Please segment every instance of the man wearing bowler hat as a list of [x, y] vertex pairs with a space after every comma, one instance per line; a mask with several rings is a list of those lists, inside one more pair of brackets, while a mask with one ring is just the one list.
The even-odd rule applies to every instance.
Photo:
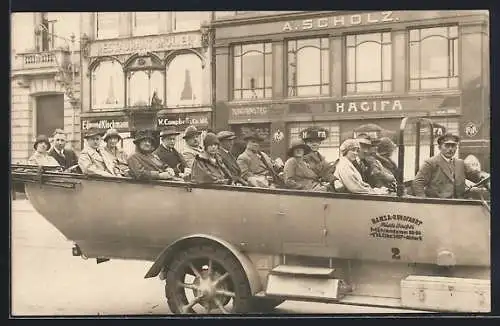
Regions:
[[246, 149], [237, 159], [237, 163], [241, 170], [241, 177], [248, 182], [251, 186], [269, 188], [267, 187], [284, 186], [284, 182], [278, 172], [282, 168], [282, 164], [275, 162], [266, 154], [260, 150], [260, 143], [263, 139], [256, 133], [250, 133], [245, 136], [243, 140], [247, 141]]
[[182, 154], [188, 168], [192, 167], [195, 157], [203, 152], [203, 148], [200, 145], [200, 136], [201, 132], [195, 126], [191, 125], [185, 129], [183, 138], [186, 143], [186, 147]]
[[176, 175], [181, 177], [188, 176], [191, 171], [187, 166], [187, 164], [182, 155], [175, 149], [176, 137], [180, 134], [174, 126], [169, 126], [160, 131], [160, 144], [157, 148], [153, 153], [157, 155], [163, 163], [167, 165], [173, 169]]
[[234, 144], [234, 141], [236, 137], [233, 132], [224, 130], [217, 133], [217, 137], [220, 143], [219, 150], [219, 154], [222, 160], [222, 161], [229, 170], [233, 176], [237, 177], [241, 177], [241, 170], [237, 162], [237, 158], [233, 155], [231, 151]]
[[478, 182], [481, 178], [480, 173], [465, 169], [463, 160], [455, 157], [460, 140], [458, 136], [450, 133], [446, 133], [437, 139], [440, 153], [426, 160], [417, 173], [413, 182], [413, 192], [415, 196], [422, 197], [445, 198], [464, 198], [465, 192], [465, 180], [467, 179], [473, 182]]
[[103, 132], [96, 129], [89, 129], [84, 135], [87, 144], [80, 154], [78, 161], [79, 167], [84, 174], [90, 175], [111, 176], [115, 176], [114, 172], [113, 163], [102, 153], [103, 149], [100, 148], [102, 139]]

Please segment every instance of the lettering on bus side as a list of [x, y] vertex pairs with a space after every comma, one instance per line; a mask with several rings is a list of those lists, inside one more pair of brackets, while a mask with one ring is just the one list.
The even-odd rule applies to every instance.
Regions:
[[371, 238], [386, 239], [393, 239], [413, 241], [423, 241], [423, 229], [422, 231], [423, 221], [414, 217], [398, 214], [385, 214], [371, 219], [370, 231], [369, 234]]

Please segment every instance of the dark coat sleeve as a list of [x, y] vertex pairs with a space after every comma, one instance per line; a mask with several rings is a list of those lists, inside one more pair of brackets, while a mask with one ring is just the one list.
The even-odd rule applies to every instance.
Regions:
[[432, 172], [434, 168], [434, 164], [430, 161], [429, 160], [424, 162], [424, 163], [420, 168], [416, 175], [412, 185], [414, 195], [418, 197], [425, 197], [425, 188], [430, 182], [432, 176]]
[[217, 182], [218, 178], [211, 173], [206, 165], [206, 163], [200, 160], [195, 158], [193, 162], [192, 170], [191, 175], [191, 181], [195, 183], [213, 183]]
[[146, 168], [140, 159], [134, 155], [132, 155], [132, 156], [128, 158], [129, 172], [131, 176], [137, 179], [148, 180], [159, 179], [159, 172], [157, 171], [153, 171], [146, 169]]

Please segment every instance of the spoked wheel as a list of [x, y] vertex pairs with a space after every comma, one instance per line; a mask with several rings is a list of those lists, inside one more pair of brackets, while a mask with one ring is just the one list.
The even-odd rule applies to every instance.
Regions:
[[170, 310], [176, 314], [208, 314], [213, 313], [218, 314], [245, 313], [250, 311], [251, 301], [251, 293], [247, 278], [238, 261], [225, 250], [208, 246], [191, 248], [179, 254], [170, 265], [166, 277], [166, 295]]

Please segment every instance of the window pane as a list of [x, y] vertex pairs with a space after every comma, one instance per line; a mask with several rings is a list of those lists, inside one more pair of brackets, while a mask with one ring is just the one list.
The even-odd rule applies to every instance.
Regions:
[[419, 43], [412, 43], [411, 42], [409, 51], [410, 69], [410, 78], [417, 78], [421, 76], [419, 76], [420, 68], [419, 70], [420, 51], [419, 53], [420, 49]]
[[381, 90], [381, 82], [374, 82], [372, 83], [358, 83], [357, 86], [357, 92], [380, 92]]
[[254, 51], [257, 53], [252, 53], [251, 54], [255, 55], [262, 54], [263, 52], [263, 44], [259, 43], [257, 44], [248, 44], [242, 45], [242, 55], [250, 54], [250, 53], [250, 52]]
[[320, 79], [321, 73], [320, 50], [315, 48], [308, 47], [302, 49], [298, 51], [297, 66], [297, 85], [317, 85], [321, 83]]
[[265, 55], [265, 72], [264, 70], [265, 78], [265, 87], [268, 87], [272, 85], [272, 56], [270, 53]]
[[93, 98], [92, 102], [95, 103], [95, 107], [98, 108], [117, 107], [124, 106], [124, 101], [123, 99], [124, 91], [123, 87], [124, 83], [124, 76], [122, 67], [117, 61], [106, 61], [100, 63], [95, 69], [92, 74], [93, 86], [92, 84], [93, 94], [92, 93]]
[[119, 13], [113, 12], [97, 12], [97, 39], [103, 39], [114, 38], [118, 37], [119, 17]]
[[355, 82], [356, 80], [355, 72], [356, 70], [355, 63], [356, 65], [356, 55], [355, 57], [356, 48], [347, 48], [347, 56], [346, 54], [347, 65], [346, 70], [347, 68], [347, 81], [350, 82]]
[[249, 89], [260, 88], [264, 87], [264, 59], [262, 53], [253, 52], [249, 52], [242, 56], [242, 89]]
[[366, 42], [368, 43], [363, 43], [357, 47], [356, 56], [356, 80], [357, 82], [381, 80], [382, 73], [381, 60], [381, 45], [377, 43], [371, 42]]
[[453, 62], [453, 72], [452, 76], [458, 76], [459, 72], [458, 52], [458, 40], [456, 39], [454, 40], [453, 41], [453, 56], [451, 59]]
[[434, 27], [436, 28], [431, 28], [421, 29], [420, 32], [421, 30], [420, 40], [423, 40], [431, 36], [438, 36], [447, 37], [448, 35], [447, 30], [449, 29], [446, 27]]
[[421, 89], [435, 89], [448, 88], [448, 78], [437, 78], [435, 79], [422, 79], [421, 82]]
[[446, 39], [439, 37], [429, 37], [421, 42], [421, 50], [423, 54], [421, 60], [421, 78], [438, 77], [443, 77], [448, 75], [448, 43]]
[[160, 12], [134, 12], [133, 31], [133, 36], [146, 35], [151, 35], [158, 34], [159, 30], [159, 24]]
[[234, 88], [237, 89], [241, 89], [242, 85], [241, 84], [241, 57], [234, 57]]
[[383, 60], [383, 80], [391, 80], [392, 78], [392, 49], [390, 45], [384, 45], [382, 51], [383, 49], [383, 56], [382, 54]]
[[203, 71], [200, 58], [194, 54], [183, 54], [175, 57], [169, 64], [166, 71], [167, 85], [167, 105], [170, 106], [193, 105], [198, 105], [202, 103], [203, 81], [202, 71]]
[[321, 66], [322, 84], [328, 84], [329, 82], [329, 76], [330, 72], [329, 63], [329, 51], [327, 50], [322, 50], [321, 53]]
[[173, 12], [173, 31], [185, 31], [198, 30], [201, 26], [204, 21], [208, 21], [210, 18], [210, 11], [187, 11], [183, 12]]
[[151, 75], [151, 88], [150, 92], [151, 96], [149, 102], [151, 102], [152, 94], [156, 91], [157, 95], [164, 104], [164, 98], [165, 100], [164, 93], [164, 79], [165, 81], [164, 74], [160, 71], [153, 71]]
[[148, 105], [149, 101], [149, 88], [150, 82], [146, 72], [142, 71], [137, 71], [131, 73], [129, 93], [129, 105], [134, 106], [144, 106]]
[[320, 48], [320, 39], [301, 39], [296, 41], [297, 43], [297, 47], [300, 51], [300, 49], [308, 46]]
[[320, 86], [301, 86], [299, 87], [298, 88], [298, 96], [308, 96], [319, 95], [320, 93]]

